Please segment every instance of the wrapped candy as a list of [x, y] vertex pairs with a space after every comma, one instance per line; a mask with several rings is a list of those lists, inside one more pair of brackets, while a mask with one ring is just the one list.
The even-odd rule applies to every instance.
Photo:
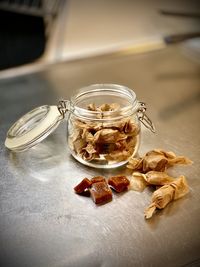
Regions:
[[149, 185], [162, 186], [171, 182], [175, 180], [175, 178], [169, 176], [166, 172], [151, 171], [145, 174], [138, 172], [133, 172], [131, 179], [130, 185], [130, 189], [137, 191], [142, 191], [146, 188], [145, 187]]
[[148, 219], [152, 217], [156, 209], [162, 209], [166, 207], [168, 203], [169, 203], [172, 201], [180, 198], [187, 194], [189, 192], [189, 188], [187, 184], [186, 180], [184, 176], [180, 176], [180, 177], [176, 179], [170, 183], [165, 185], [161, 187], [153, 193], [152, 198], [152, 202], [149, 206], [145, 211], [144, 214], [145, 214], [145, 218]]
[[166, 152], [162, 150], [158, 149], [154, 149], [154, 150], [147, 152], [143, 158], [135, 159], [130, 159], [128, 164], [127, 167], [134, 170], [135, 171], [139, 171], [143, 173], [146, 173], [152, 170], [154, 171], [158, 171], [163, 172], [169, 167], [171, 167], [178, 164], [190, 164], [193, 162], [187, 158], [183, 156], [177, 156], [172, 152]]
[[102, 104], [102, 105], [98, 107], [93, 103], [92, 103], [88, 105], [88, 110], [93, 111], [115, 111], [119, 109], [120, 108], [119, 104], [115, 103], [107, 104], [108, 103]]
[[87, 146], [81, 149], [80, 154], [84, 160], [88, 160], [89, 161], [97, 157], [97, 155], [98, 157], [97, 152], [94, 146], [92, 145], [94, 144], [88, 143]]
[[[69, 145], [72, 151], [78, 156], [87, 161], [98, 160], [107, 162], [107, 163], [115, 161], [116, 162], [126, 161], [134, 152], [137, 146], [138, 140], [139, 128], [135, 121], [129, 117], [118, 120], [113, 123], [113, 121], [105, 121], [77, 119], [78, 118], [74, 117], [71, 123], [72, 125], [71, 132], [69, 135]], [[93, 103], [88, 105], [88, 111], [94, 111], [94, 115], [97, 119], [101, 118], [109, 118], [113, 112], [119, 112], [120, 116], [120, 108], [119, 104], [115, 103], [107, 104], [107, 103], [97, 106]]]
[[94, 136], [94, 142], [97, 143], [114, 143], [118, 141], [123, 140], [127, 138], [126, 134], [122, 133], [121, 134], [118, 130], [108, 129], [104, 129], [97, 131]]
[[129, 189], [136, 191], [140, 191], [141, 192], [145, 189], [148, 184], [145, 179], [145, 174], [138, 172], [133, 172], [131, 179], [130, 177], [130, 182]]
[[129, 135], [130, 134], [132, 136], [136, 136], [138, 134], [139, 130], [140, 129], [136, 126], [135, 122], [134, 124], [131, 120], [127, 120], [129, 121], [126, 121], [123, 127], [123, 132]]
[[127, 163], [127, 168], [131, 169], [135, 171], [142, 171], [143, 167], [143, 160], [142, 158], [136, 159], [138, 158], [130, 158], [128, 164]]
[[120, 105], [116, 103], [106, 104], [108, 103], [104, 104], [103, 104], [97, 108], [97, 110], [104, 111], [115, 111], [119, 109], [120, 107]]
[[176, 179], [174, 178], [169, 176], [166, 172], [150, 171], [144, 175], [144, 178], [147, 183], [151, 185], [161, 186], [169, 183], [174, 181]]

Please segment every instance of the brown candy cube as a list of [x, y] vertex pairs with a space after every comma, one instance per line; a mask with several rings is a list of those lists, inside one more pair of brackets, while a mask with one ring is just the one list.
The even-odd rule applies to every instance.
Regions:
[[108, 183], [115, 191], [119, 193], [124, 191], [127, 190], [128, 186], [130, 183], [126, 176], [112, 176], [114, 177], [110, 177], [108, 180]]
[[112, 200], [112, 192], [110, 188], [108, 186], [106, 182], [95, 182], [97, 183], [93, 183], [91, 188], [90, 190], [91, 196], [93, 200], [96, 204], [99, 204], [107, 202], [111, 200]]
[[106, 182], [105, 178], [102, 176], [95, 176], [97, 177], [93, 177], [91, 180], [92, 185], [93, 183], [102, 182]]
[[74, 187], [74, 191], [79, 194], [83, 193], [84, 191], [90, 187], [91, 187], [91, 183], [92, 184], [90, 180], [88, 178], [84, 178], [78, 185]]

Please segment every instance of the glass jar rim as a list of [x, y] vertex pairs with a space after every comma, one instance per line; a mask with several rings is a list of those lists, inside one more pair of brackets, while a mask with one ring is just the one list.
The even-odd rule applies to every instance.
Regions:
[[[71, 97], [70, 103], [71, 109], [71, 113], [77, 117], [87, 120], [87, 119], [91, 120], [98, 121], [117, 120], [131, 115], [137, 111], [138, 107], [138, 103], [135, 92], [129, 88], [125, 86], [116, 84], [93, 84], [79, 89], [77, 94]], [[129, 101], [129, 105], [125, 107], [120, 108], [116, 110], [108, 111], [96, 111], [90, 110], [80, 107], [78, 107], [77, 102], [85, 96], [94, 93], [98, 93], [107, 92], [105, 91], [109, 92], [108, 91], [121, 95], [121, 97], [126, 97]], [[103, 115], [102, 117], [98, 118], [96, 117], [99, 115]]]

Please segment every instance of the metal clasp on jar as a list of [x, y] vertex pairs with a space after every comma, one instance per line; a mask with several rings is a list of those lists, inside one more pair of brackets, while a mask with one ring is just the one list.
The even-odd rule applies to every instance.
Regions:
[[62, 120], [63, 119], [65, 118], [65, 114], [68, 113], [66, 112], [70, 110], [70, 101], [68, 100], [60, 100], [58, 106], [57, 105], [58, 110], [62, 116]]
[[146, 115], [146, 109], [147, 111], [146, 104], [143, 102], [139, 102], [139, 106], [140, 105], [137, 111], [139, 121], [148, 129], [152, 131], [154, 134], [155, 132], [155, 127], [153, 123], [150, 118]]

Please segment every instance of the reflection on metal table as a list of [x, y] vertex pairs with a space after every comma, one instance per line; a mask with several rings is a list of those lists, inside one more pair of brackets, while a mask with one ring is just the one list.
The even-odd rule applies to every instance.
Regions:
[[[199, 266], [200, 230], [199, 224], [200, 216], [199, 148], [200, 142], [199, 107], [200, 95], [200, 68], [198, 64], [186, 57], [180, 46], [175, 46], [158, 51], [141, 55], [109, 56], [58, 64], [37, 73], [6, 80], [0, 80], [0, 182], [1, 186], [0, 203], [0, 236], [1, 242], [0, 259], [4, 266], [104, 266]], [[112, 83], [123, 84], [135, 90], [139, 100], [148, 103], [148, 112], [155, 123], [157, 130], [155, 136], [143, 128], [142, 139], [140, 150], [141, 154], [153, 148], [162, 148], [166, 150], [171, 150], [180, 155], [185, 155], [194, 161], [194, 165], [177, 167], [170, 170], [171, 174], [176, 175], [184, 174], [187, 178], [190, 188], [190, 192], [186, 197], [168, 205], [164, 210], [160, 211], [149, 221], [145, 221], [143, 211], [150, 201], [152, 191], [148, 189], [141, 193], [130, 191], [120, 195], [114, 194], [113, 202], [97, 207], [90, 199], [78, 196], [73, 191], [73, 187], [84, 177], [90, 177], [101, 174], [107, 177], [113, 174], [126, 172], [125, 168], [110, 170], [98, 170], [83, 166], [72, 158], [67, 150], [66, 135], [66, 123], [62, 123], [56, 131], [40, 144], [23, 153], [12, 153], [5, 149], [4, 144], [6, 133], [11, 124], [22, 115], [37, 106], [45, 104], [56, 104], [60, 97], [67, 99], [73, 94], [75, 89], [94, 83]]]

